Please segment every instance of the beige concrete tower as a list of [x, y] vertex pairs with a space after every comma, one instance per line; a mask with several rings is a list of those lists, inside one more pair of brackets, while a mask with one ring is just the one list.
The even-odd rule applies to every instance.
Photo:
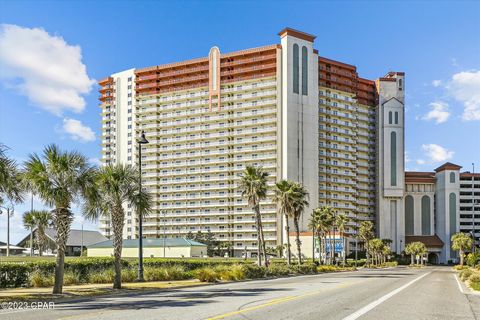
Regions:
[[405, 239], [405, 227], [403, 201], [405, 185], [404, 176], [404, 73], [396, 72], [390, 72], [384, 77], [377, 80], [378, 102], [377, 129], [377, 217], [377, 233], [380, 238], [392, 240], [392, 250], [399, 253], [404, 249]]
[[311, 211], [318, 206], [318, 70], [318, 56], [313, 48], [314, 36], [288, 28], [280, 32], [282, 52], [282, 178], [300, 182], [305, 186], [309, 193], [309, 200], [310, 206], [305, 211], [300, 220], [301, 228], [306, 231]]

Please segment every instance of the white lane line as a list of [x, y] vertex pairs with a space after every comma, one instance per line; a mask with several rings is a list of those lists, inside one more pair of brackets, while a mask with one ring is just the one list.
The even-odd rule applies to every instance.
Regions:
[[456, 274], [453, 274], [453, 276], [456, 280], [458, 287], [461, 293], [465, 294], [465, 292], [464, 292], [460, 282]]
[[374, 308], [390, 298], [408, 287], [419, 280], [426, 276], [430, 274], [432, 272], [428, 272], [420, 276], [406, 284], [396, 289], [367, 305], [355, 312], [344, 318], [342, 319], [345, 320], [353, 320], [357, 319]]

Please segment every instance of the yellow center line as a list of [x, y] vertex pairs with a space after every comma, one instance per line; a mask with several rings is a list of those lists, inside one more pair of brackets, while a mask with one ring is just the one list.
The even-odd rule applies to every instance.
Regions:
[[355, 282], [347, 282], [331, 288], [326, 288], [312, 292], [307, 293], [302, 295], [290, 296], [275, 299], [271, 300], [266, 303], [260, 305], [254, 306], [239, 310], [230, 312], [212, 317], [206, 320], [217, 320], [236, 315], [255, 310], [263, 308], [277, 304], [285, 302], [304, 298], [310, 296], [319, 294], [329, 290], [338, 289], [342, 288], [347, 287], [353, 284]]

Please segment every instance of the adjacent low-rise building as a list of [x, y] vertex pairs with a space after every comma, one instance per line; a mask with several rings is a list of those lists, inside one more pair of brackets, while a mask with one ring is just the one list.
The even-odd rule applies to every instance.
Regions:
[[[196, 257], [207, 257], [207, 245], [189, 239], [181, 238], [167, 238], [165, 239], [143, 239], [143, 253], [144, 257], [165, 257], [169, 258]], [[87, 246], [87, 257], [108, 257], [113, 256], [113, 244], [112, 240], [105, 241]], [[122, 258], [137, 258], [139, 254], [138, 245], [138, 240], [130, 239], [124, 239], [122, 245], [123, 246], [122, 253]]]

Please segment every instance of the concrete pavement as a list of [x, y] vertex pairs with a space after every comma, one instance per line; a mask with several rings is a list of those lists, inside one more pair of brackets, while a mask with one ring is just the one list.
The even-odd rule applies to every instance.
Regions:
[[363, 319], [455, 319], [480, 320], [480, 295], [467, 294], [463, 293], [449, 267], [428, 267], [420, 270], [416, 269], [398, 268], [306, 276], [268, 280], [250, 281], [145, 293], [134, 293], [120, 296], [102, 297], [87, 300], [56, 303], [54, 310], [44, 310], [0, 311], [0, 319], [44, 320], [57, 319], [133, 320], [140, 319], [268, 319], [344, 319], [348, 320]]

